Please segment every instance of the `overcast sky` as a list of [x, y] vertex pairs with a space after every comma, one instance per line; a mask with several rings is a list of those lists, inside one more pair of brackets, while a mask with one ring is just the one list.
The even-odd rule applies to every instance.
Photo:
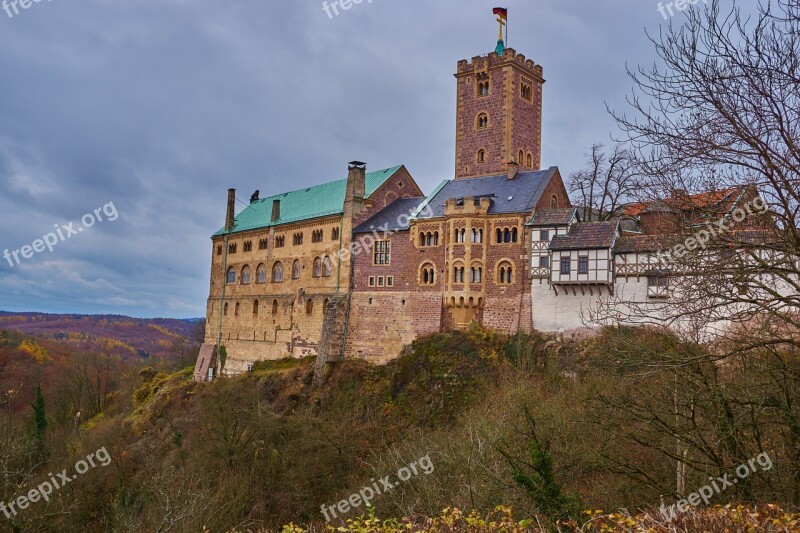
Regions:
[[[346, 177], [346, 162], [361, 159], [373, 170], [404, 163], [425, 192], [454, 174], [455, 63], [494, 50], [497, 32], [489, 1], [467, 0], [366, 0], [330, 19], [319, 0], [46, 0], [0, 14], [0, 251], [20, 250], [58, 227], [65, 239], [28, 259], [0, 258], [0, 310], [123, 314], [147, 317], [203, 317], [208, 290], [212, 235], [224, 222], [227, 189], [234, 186], [244, 202], [256, 188], [264, 196]], [[654, 0], [508, 0], [511, 46], [545, 68], [542, 167], [559, 166], [564, 177], [583, 167], [592, 143], [607, 142], [616, 129], [604, 106], [622, 110], [632, 86], [624, 68], [652, 64], [656, 56], [644, 30], [657, 33], [666, 22]], [[77, 232], [85, 213], [103, 220]], [[672, 23], [680, 23], [684, 16], [677, 11]]]

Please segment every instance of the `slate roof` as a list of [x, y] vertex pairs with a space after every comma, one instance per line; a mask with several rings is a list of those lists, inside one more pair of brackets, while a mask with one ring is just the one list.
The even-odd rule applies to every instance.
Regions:
[[554, 209], [545, 209], [537, 210], [528, 222], [528, 225], [533, 226], [549, 226], [568, 225], [573, 219], [575, 217], [578, 210], [577, 208], [558, 208]]
[[[253, 202], [236, 216], [234, 228], [230, 232], [226, 232], [224, 227], [215, 233], [215, 236], [274, 226], [342, 213], [346, 189], [347, 179], [339, 180], [264, 198]], [[402, 167], [396, 166], [389, 168], [367, 173], [365, 179], [367, 198], [371, 195]], [[281, 203], [281, 217], [272, 223], [271, 219], [272, 207], [274, 199], [279, 199]]]
[[618, 222], [611, 221], [606, 222], [579, 223], [572, 226], [568, 235], [558, 235], [553, 237], [548, 247], [552, 250], [575, 250], [592, 249], [611, 248], [614, 244], [618, 226]]
[[557, 171], [557, 167], [550, 167], [549, 169], [529, 172], [519, 172], [513, 180], [508, 180], [506, 174], [463, 179], [456, 179], [446, 182], [443, 187], [429, 196], [429, 209], [420, 214], [419, 218], [434, 218], [444, 216], [444, 205], [447, 199], [480, 196], [491, 196], [492, 204], [489, 210], [489, 214], [519, 213], [532, 211], [541, 197], [545, 188]]
[[407, 199], [399, 199], [390, 204], [379, 212], [355, 228], [354, 233], [369, 233], [374, 230], [380, 233], [387, 231], [395, 232], [408, 230], [409, 226], [409, 219], [418, 206], [423, 203], [426, 197], [418, 197]]

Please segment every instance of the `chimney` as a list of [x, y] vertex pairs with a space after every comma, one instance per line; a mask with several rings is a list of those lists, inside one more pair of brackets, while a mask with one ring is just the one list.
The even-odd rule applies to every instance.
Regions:
[[232, 188], [228, 190], [228, 195], [227, 210], [225, 227], [226, 231], [230, 231], [234, 228], [235, 222], [235, 202], [236, 190]]
[[347, 185], [346, 200], [356, 198], [363, 199], [365, 196], [365, 185], [366, 163], [358, 161], [351, 161], [348, 165], [348, 172]]
[[515, 161], [512, 160], [507, 163], [507, 179], [512, 180], [516, 177], [519, 168], [519, 164]]
[[274, 199], [273, 201], [271, 217], [271, 222], [273, 222], [277, 221], [280, 217], [280, 199]]

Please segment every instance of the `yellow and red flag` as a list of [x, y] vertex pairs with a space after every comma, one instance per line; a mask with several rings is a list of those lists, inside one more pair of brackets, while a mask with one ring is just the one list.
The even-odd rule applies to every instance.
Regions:
[[506, 20], [508, 15], [508, 11], [507, 8], [506, 8], [497, 7], [493, 9], [493, 14], [498, 15], [504, 20]]

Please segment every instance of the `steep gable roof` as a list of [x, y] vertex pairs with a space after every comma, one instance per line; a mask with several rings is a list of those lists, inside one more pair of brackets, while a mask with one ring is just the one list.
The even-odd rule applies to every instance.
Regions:
[[[214, 234], [216, 236], [275, 226], [343, 213], [343, 208], [347, 182], [347, 178], [326, 183], [257, 200], [248, 206], [236, 216], [234, 228], [227, 233], [224, 227]], [[367, 198], [403, 167], [401, 165], [389, 168], [367, 173], [365, 178]], [[280, 217], [275, 222], [271, 221], [272, 208], [274, 200], [280, 200]]]
[[618, 221], [610, 221], [608, 222], [595, 222], [574, 224], [567, 235], [558, 235], [553, 237], [549, 246], [550, 250], [570, 250], [593, 249], [611, 248], [614, 244], [617, 235], [618, 225]]
[[[409, 221], [412, 215], [420, 204], [425, 200], [425, 197], [398, 199], [393, 202], [373, 216], [355, 228], [354, 233], [369, 233], [373, 231], [382, 232], [389, 231], [394, 232], [407, 230], [410, 226]], [[404, 217], [404, 221], [400, 219]]]
[[538, 209], [527, 223], [530, 226], [550, 226], [569, 225], [577, 215], [578, 208], [571, 207], [569, 208], [562, 208]]
[[429, 208], [426, 213], [420, 215], [419, 218], [436, 218], [444, 215], [444, 205], [447, 199], [480, 196], [492, 197], [492, 204], [489, 210], [490, 214], [518, 213], [531, 212], [539, 201], [547, 185], [558, 171], [556, 166], [549, 169], [529, 172], [519, 172], [513, 180], [509, 180], [505, 174], [463, 179], [457, 179], [446, 182], [442, 187], [430, 195], [428, 202]]

